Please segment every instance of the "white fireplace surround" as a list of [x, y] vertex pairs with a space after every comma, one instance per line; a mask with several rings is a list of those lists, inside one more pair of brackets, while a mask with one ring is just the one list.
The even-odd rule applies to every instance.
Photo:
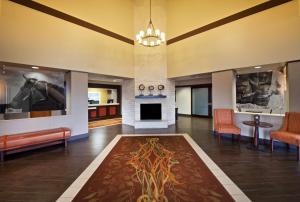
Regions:
[[[168, 99], [156, 98], [154, 99], [135, 99], [135, 128], [167, 128], [168, 126], [168, 109], [166, 101]], [[140, 115], [140, 105], [143, 104], [161, 104], [161, 120], [141, 120]]]
[[[122, 88], [122, 116], [123, 124], [134, 126], [136, 128], [166, 128], [170, 125], [175, 124], [175, 82], [168, 79], [164, 80], [164, 83], [161, 81], [158, 83], [162, 83], [165, 85], [165, 89], [161, 93], [167, 97], [165, 98], [135, 98], [135, 96], [141, 94], [138, 90], [138, 86], [141, 82], [138, 82], [134, 79], [130, 80], [123, 81]], [[140, 104], [161, 104], [161, 115], [162, 120], [140, 120]], [[160, 94], [159, 93], [156, 88], [153, 92], [154, 95]], [[148, 92], [144, 91], [144, 95], [147, 95]], [[151, 84], [157, 83], [152, 81]]]

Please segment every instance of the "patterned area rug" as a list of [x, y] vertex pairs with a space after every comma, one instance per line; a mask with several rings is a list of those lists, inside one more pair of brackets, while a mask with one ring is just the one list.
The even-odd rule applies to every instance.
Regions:
[[[108, 145], [112, 148], [110, 152], [108, 150], [103, 152], [107, 153], [106, 157], [96, 159], [88, 169], [81, 176], [68, 190], [62, 196], [59, 200], [70, 201], [119, 201], [156, 202], [179, 201], [199, 202], [197, 201], [233, 201], [241, 198], [247, 200], [249, 199], [236, 187], [239, 193], [229, 193], [230, 189], [226, 188], [225, 184], [236, 185], [223, 173], [223, 178], [227, 177], [229, 182], [221, 184], [221, 183], [206, 164], [213, 166], [217, 169], [220, 169], [212, 162], [205, 162], [198, 156], [202, 154], [204, 159], [209, 157], [201, 150], [195, 152], [196, 145], [189, 136], [185, 135], [167, 135], [145, 136], [134, 135], [130, 136], [120, 136], [114, 145]], [[233, 198], [234, 194], [240, 196]], [[88, 179], [89, 171], [91, 176]]]

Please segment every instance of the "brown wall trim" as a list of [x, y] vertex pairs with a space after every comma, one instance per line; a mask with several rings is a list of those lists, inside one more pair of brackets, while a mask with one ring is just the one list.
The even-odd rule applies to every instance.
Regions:
[[174, 43], [193, 36], [210, 30], [221, 26], [232, 22], [249, 16], [263, 11], [283, 4], [291, 1], [293, 0], [271, 0], [255, 6], [245, 10], [229, 16], [211, 23], [186, 33], [178, 36], [171, 39], [167, 40], [167, 45]]
[[67, 72], [71, 70], [57, 68], [55, 67], [49, 67], [37, 65], [33, 65], [27, 64], [16, 63], [10, 62], [0, 61], [0, 68], [7, 66], [10, 67], [16, 67], [30, 69], [34, 66], [39, 67], [40, 70], [57, 71], [63, 72]]
[[287, 64], [298, 62], [300, 62], [300, 60], [295, 60], [291, 61], [288, 61]]
[[186, 85], [176, 85], [175, 88], [189, 87], [194, 88], [201, 88], [212, 87], [212, 83], [209, 83], [205, 84], [200, 84]]
[[134, 45], [134, 40], [128, 38], [118, 34], [110, 31], [98, 26], [85, 21], [75, 17], [62, 12], [44, 5], [33, 1], [31, 0], [9, 0], [16, 3], [33, 9], [47, 14], [61, 19], [80, 26], [97, 32], [108, 36], [114, 38], [132, 45]]

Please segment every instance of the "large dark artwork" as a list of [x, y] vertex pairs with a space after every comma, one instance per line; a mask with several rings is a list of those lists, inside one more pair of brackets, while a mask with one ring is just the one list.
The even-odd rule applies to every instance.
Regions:
[[6, 92], [1, 94], [1, 103], [0, 104], [5, 105], [5, 113], [16, 113], [36, 111], [65, 110], [65, 97], [64, 76], [64, 72], [59, 72], [44, 70], [34, 70], [22, 68], [7, 67], [1, 75], [1, 85], [3, 85]]
[[35, 78], [27, 78], [24, 74], [23, 76], [25, 81], [23, 85], [18, 92], [13, 98], [11, 102], [9, 103], [9, 107], [16, 109], [22, 109], [22, 112], [34, 111], [57, 110], [63, 110], [65, 106], [64, 100], [65, 100], [64, 92], [64, 88], [48, 82], [47, 81], [39, 80]]
[[261, 72], [245, 74], [240, 74], [236, 76], [236, 104], [239, 111], [255, 112], [274, 113], [284, 113], [284, 98], [283, 94], [284, 88], [284, 83], [283, 74], [278, 71], [270, 71], [266, 72]]

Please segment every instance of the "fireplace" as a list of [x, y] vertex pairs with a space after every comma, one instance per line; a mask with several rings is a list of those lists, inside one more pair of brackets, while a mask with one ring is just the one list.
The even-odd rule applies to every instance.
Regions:
[[161, 120], [162, 118], [162, 109], [161, 104], [157, 103], [153, 104], [140, 104], [140, 120]]

